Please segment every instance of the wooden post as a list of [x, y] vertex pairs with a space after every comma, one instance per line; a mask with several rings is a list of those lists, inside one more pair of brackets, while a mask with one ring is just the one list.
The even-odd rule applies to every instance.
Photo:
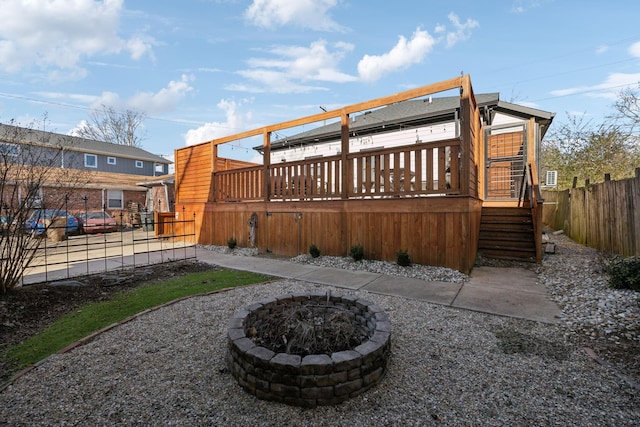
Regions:
[[605, 173], [604, 178], [605, 183], [606, 181], [610, 181], [611, 180], [611, 176], [610, 173]]
[[211, 173], [212, 185], [211, 184], [212, 191], [211, 198], [213, 202], [217, 201], [217, 184], [215, 174], [217, 170], [218, 146], [215, 141], [211, 141], [212, 147]]
[[462, 153], [461, 162], [462, 164], [460, 180], [460, 193], [463, 195], [469, 195], [470, 168], [471, 164], [470, 149], [472, 146], [471, 137], [472, 139], [472, 119], [471, 110], [473, 101], [472, 96], [473, 96], [469, 77], [463, 75], [460, 79], [460, 111], [461, 127], [461, 145]]
[[270, 137], [271, 133], [264, 127], [263, 136], [263, 145], [264, 149], [263, 156], [263, 181], [264, 201], [267, 202], [270, 200], [270, 192], [271, 184], [269, 167], [270, 165]]
[[349, 114], [344, 112], [341, 114], [341, 152], [342, 174], [342, 199], [347, 200], [350, 192], [349, 189], [353, 184], [353, 179], [351, 170], [351, 166], [348, 162], [349, 144]]
[[577, 180], [578, 178], [574, 176], [575, 177], [573, 177], [572, 188], [576, 188], [577, 186]]

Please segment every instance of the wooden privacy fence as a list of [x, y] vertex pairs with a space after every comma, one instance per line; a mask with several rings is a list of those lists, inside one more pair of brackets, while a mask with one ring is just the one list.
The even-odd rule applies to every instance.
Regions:
[[635, 177], [617, 181], [607, 181], [581, 188], [574, 188], [562, 191], [543, 191], [541, 195], [544, 199], [543, 212], [543, 223], [555, 230], [562, 230], [576, 242], [604, 251], [626, 256], [640, 256], [640, 168], [637, 168]]

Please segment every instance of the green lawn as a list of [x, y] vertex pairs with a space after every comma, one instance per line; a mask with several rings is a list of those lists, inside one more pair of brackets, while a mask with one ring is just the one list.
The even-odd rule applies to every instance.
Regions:
[[59, 319], [41, 333], [18, 345], [10, 347], [5, 355], [17, 369], [33, 364], [100, 329], [145, 310], [182, 297], [206, 293], [218, 290], [269, 281], [271, 277], [247, 272], [228, 270], [222, 270], [194, 273], [164, 281], [160, 280], [128, 291], [116, 294], [110, 301], [88, 304]]

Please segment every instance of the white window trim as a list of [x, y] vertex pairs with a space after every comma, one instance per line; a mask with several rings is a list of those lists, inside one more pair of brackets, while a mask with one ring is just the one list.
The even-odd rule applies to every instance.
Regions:
[[135, 163], [135, 167], [138, 168], [143, 168], [144, 166], [144, 162], [140, 160], [136, 160]]
[[[107, 207], [107, 209], [123, 209], [124, 207], [124, 195], [122, 190], [107, 190], [107, 194], [106, 195], [107, 199], [106, 203]], [[117, 200], [118, 198], [120, 202], [119, 206], [110, 204], [111, 200]], [[117, 195], [119, 197], [112, 197], [112, 194], [113, 196]]]
[[[94, 154], [90, 154], [86, 153], [84, 155], [84, 166], [86, 167], [93, 168], [97, 168], [98, 166], [98, 156]], [[93, 165], [88, 164], [87, 159], [91, 157], [92, 157], [96, 160], [95, 161]]]
[[116, 157], [112, 157], [111, 156], [107, 157], [107, 164], [110, 165], [116, 165], [117, 163]]

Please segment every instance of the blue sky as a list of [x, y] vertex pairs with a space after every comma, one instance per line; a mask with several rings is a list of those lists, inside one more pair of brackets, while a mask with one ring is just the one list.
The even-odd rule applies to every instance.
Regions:
[[[88, 118], [91, 110], [106, 104], [118, 110], [135, 109], [146, 113], [144, 149], [156, 154], [172, 155], [174, 148], [320, 112], [320, 106], [332, 109], [455, 77], [462, 73], [470, 75], [476, 93], [500, 92], [501, 99], [557, 113], [556, 122], [567, 122], [567, 114], [585, 114], [596, 122], [604, 119], [621, 88], [638, 86], [640, 79], [640, 4], [637, 0], [604, 2], [591, 0], [403, 1], [311, 0], [186, 0], [182, 1], [0, 0], [0, 122], [6, 123], [13, 119], [23, 125], [47, 116], [47, 130], [67, 134]], [[248, 160], [254, 156], [249, 144], [225, 148], [221, 155]]]

